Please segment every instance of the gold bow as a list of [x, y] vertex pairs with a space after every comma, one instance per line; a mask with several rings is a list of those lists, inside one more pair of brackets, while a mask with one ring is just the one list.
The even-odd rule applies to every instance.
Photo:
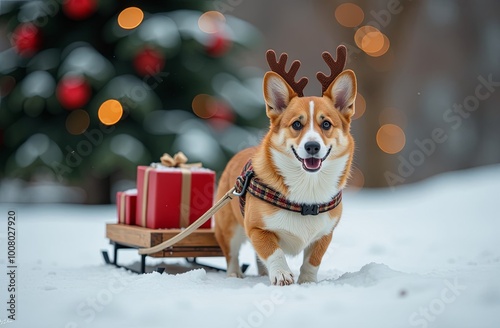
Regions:
[[173, 157], [166, 153], [164, 153], [162, 157], [160, 159], [162, 165], [168, 167], [189, 168], [198, 168], [202, 167], [202, 163], [198, 162], [199, 163], [187, 163], [188, 159], [185, 154], [181, 153], [183, 152], [177, 152]]

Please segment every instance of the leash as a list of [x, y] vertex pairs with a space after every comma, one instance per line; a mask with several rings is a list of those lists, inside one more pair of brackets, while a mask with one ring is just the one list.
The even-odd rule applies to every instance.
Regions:
[[162, 251], [167, 248], [173, 245], [182, 240], [191, 234], [207, 221], [217, 212], [235, 197], [242, 196], [243, 191], [239, 193], [235, 192], [235, 187], [233, 187], [211, 208], [206, 212], [199, 218], [185, 229], [175, 236], [155, 246], [148, 248], [141, 248], [137, 251], [142, 255], [147, 255]]

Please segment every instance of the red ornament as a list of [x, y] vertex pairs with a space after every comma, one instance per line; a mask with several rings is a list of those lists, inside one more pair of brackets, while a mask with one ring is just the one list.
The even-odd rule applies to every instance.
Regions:
[[158, 74], [164, 68], [165, 64], [165, 59], [163, 55], [158, 51], [154, 49], [146, 48], [138, 53], [133, 60], [133, 64], [136, 71], [139, 75], [144, 76], [152, 76]]
[[11, 42], [12, 44], [20, 55], [26, 57], [30, 57], [36, 53], [39, 49], [41, 45], [41, 36], [40, 29], [32, 23], [25, 23], [20, 25], [13, 31]]
[[88, 101], [91, 95], [91, 89], [89, 84], [82, 77], [76, 76], [72, 76], [63, 78], [58, 84], [56, 90], [56, 96], [62, 106], [68, 110], [72, 110], [80, 108], [84, 106]]
[[214, 33], [211, 38], [208, 42], [206, 46], [206, 52], [211, 56], [216, 57], [220, 57], [224, 55], [230, 49], [231, 45], [231, 41], [225, 37], [222, 33]]
[[66, 16], [74, 20], [82, 20], [87, 18], [94, 14], [97, 8], [97, 0], [65, 0], [62, 5], [62, 9]]

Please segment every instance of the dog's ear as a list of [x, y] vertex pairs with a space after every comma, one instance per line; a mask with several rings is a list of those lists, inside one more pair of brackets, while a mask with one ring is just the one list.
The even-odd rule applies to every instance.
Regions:
[[264, 96], [267, 107], [266, 111], [269, 118], [273, 118], [280, 114], [285, 110], [289, 103], [291, 99], [297, 96], [297, 94], [283, 78], [278, 74], [272, 71], [268, 71], [264, 76], [263, 85]]
[[333, 100], [334, 107], [340, 111], [349, 122], [355, 111], [354, 104], [357, 92], [357, 85], [355, 73], [351, 70], [346, 70], [341, 72], [330, 85], [323, 95], [328, 97]]

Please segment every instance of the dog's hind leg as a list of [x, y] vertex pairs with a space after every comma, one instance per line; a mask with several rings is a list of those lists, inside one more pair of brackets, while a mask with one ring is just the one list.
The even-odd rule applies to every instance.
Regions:
[[241, 278], [244, 276], [239, 265], [239, 251], [242, 245], [246, 240], [246, 236], [243, 228], [234, 217], [230, 207], [228, 206], [221, 209], [216, 215], [215, 236], [225, 256], [227, 265], [227, 277], [236, 277]]
[[230, 240], [229, 260], [226, 258], [228, 264], [227, 267], [227, 277], [236, 277], [240, 278], [245, 277], [241, 270], [239, 262], [239, 252], [242, 245], [246, 240], [246, 236], [243, 227], [238, 224], [236, 224], [234, 228], [233, 234]]

